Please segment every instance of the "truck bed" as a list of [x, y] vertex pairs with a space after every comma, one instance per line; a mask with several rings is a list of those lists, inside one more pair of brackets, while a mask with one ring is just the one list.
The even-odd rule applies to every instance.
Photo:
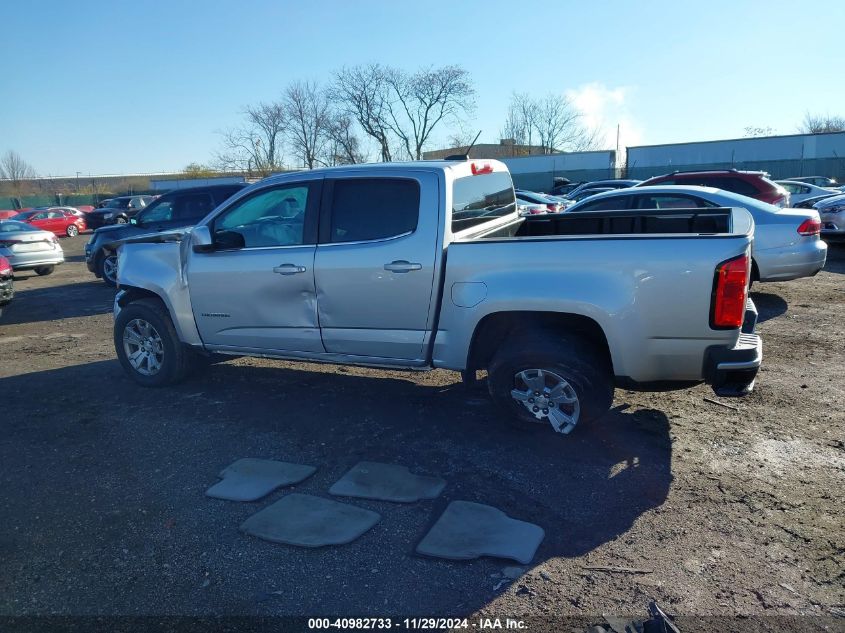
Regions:
[[587, 317], [599, 326], [607, 340], [616, 376], [643, 382], [665, 379], [702, 380], [703, 374], [702, 358], [709, 347], [733, 348], [741, 331], [713, 329], [709, 323], [715, 267], [746, 252], [753, 236], [753, 219], [745, 209], [714, 208], [702, 209], [587, 212], [522, 218], [448, 244], [441, 317], [433, 356], [435, 367], [458, 368], [467, 354], [455, 342], [470, 340], [476, 324], [490, 314], [518, 309], [544, 313], [565, 313]]

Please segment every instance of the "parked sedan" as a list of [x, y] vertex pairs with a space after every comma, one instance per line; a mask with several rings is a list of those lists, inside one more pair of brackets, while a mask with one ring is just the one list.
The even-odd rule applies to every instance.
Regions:
[[577, 187], [567, 194], [567, 197], [577, 196], [580, 192], [586, 189], [593, 188], [623, 189], [638, 185], [642, 181], [634, 179], [609, 179], [603, 180], [582, 183]]
[[56, 237], [53, 233], [42, 230], [28, 223], [11, 220], [0, 221], [0, 255], [8, 260], [15, 271], [22, 270], [33, 270], [40, 275], [47, 275], [53, 272], [55, 266], [64, 262], [64, 255]]
[[796, 181], [812, 184], [821, 187], [835, 187], [839, 185], [836, 180], [832, 178], [820, 176], [809, 176], [805, 177], [792, 177], [785, 180]]
[[834, 193], [835, 192], [830, 192], [824, 195], [816, 196], [810, 198], [806, 198], [800, 202], [793, 205], [792, 204], [793, 208], [811, 209], [816, 207], [814, 206], [823, 200], [840, 195], [842, 195], [842, 192]]
[[518, 204], [545, 205], [548, 213], [557, 213], [563, 210], [565, 206], [559, 199], [542, 194], [518, 189], [516, 189], [515, 194]]
[[780, 180], [774, 182], [783, 187], [790, 195], [790, 202], [792, 206], [805, 200], [806, 199], [827, 194], [834, 194], [839, 192], [834, 188], [826, 188], [807, 183], [789, 180]]
[[608, 191], [614, 191], [618, 188], [600, 187], [592, 187], [583, 189], [576, 193], [569, 195], [573, 196], [571, 198], [574, 202], [578, 202], [586, 198], [596, 194], [601, 193]]
[[530, 203], [517, 200], [517, 210], [520, 216], [545, 214], [549, 213], [548, 209], [546, 204], [534, 203]]
[[820, 214], [821, 228], [821, 236], [828, 240], [839, 240], [845, 238], [845, 195], [837, 195], [821, 200], [815, 204], [814, 209]]
[[14, 291], [13, 270], [9, 261], [6, 257], [0, 255], [0, 316], [4, 307], [10, 303], [14, 295]]
[[742, 195], [710, 187], [678, 185], [657, 185], [619, 190], [595, 195], [571, 207], [567, 212], [637, 209], [664, 209], [722, 207], [742, 207], [750, 212], [755, 222], [755, 232], [752, 247], [752, 281], [783, 281], [815, 275], [823, 268], [826, 260], [827, 246], [820, 238], [821, 224], [818, 211], [782, 208]]
[[58, 207], [45, 209], [36, 209], [21, 213], [11, 219], [28, 223], [42, 230], [49, 231], [57, 235], [66, 235], [72, 238], [87, 229], [85, 218], [70, 212], [65, 208]]

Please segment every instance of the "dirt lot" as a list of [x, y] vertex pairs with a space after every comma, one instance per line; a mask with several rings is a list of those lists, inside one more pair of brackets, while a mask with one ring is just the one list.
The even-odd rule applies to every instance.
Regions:
[[[760, 309], [765, 358], [755, 393], [727, 408], [704, 401], [713, 394], [706, 386], [654, 394], [617, 391], [614, 411], [564, 438], [547, 431], [524, 435], [503, 427], [485, 395], [465, 392], [452, 372], [419, 374], [245, 359], [220, 364], [174, 389], [146, 391], [125, 378], [115, 358], [111, 341], [111, 291], [84, 269], [83, 237], [62, 240], [69, 261], [48, 278], [24, 272], [16, 276], [17, 298], [0, 319], [0, 518], [0, 615], [49, 614], [325, 615], [522, 616], [629, 614], [642, 616], [652, 598], [670, 613], [693, 615], [845, 614], [845, 412], [845, 247], [831, 246], [827, 268], [814, 279], [756, 286], [753, 298]], [[248, 516], [284, 494], [282, 490], [259, 502], [238, 504], [204, 497], [222, 467], [243, 456], [275, 458], [319, 467], [297, 490], [320, 495], [359, 459], [397, 463], [449, 480], [441, 499], [408, 505], [355, 501], [382, 514], [382, 522], [351, 545], [314, 551], [276, 545], [240, 534], [237, 527]], [[458, 498], [486, 503], [542, 526], [548, 533], [532, 565], [514, 582], [499, 583], [506, 562], [490, 559], [459, 563], [416, 557], [414, 546], [447, 503]], [[649, 574], [587, 570], [595, 566], [636, 568]]]

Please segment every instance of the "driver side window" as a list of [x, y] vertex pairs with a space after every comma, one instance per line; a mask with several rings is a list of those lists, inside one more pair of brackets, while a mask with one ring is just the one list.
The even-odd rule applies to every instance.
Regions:
[[294, 186], [279, 187], [261, 191], [236, 203], [215, 219], [212, 230], [214, 242], [225, 248], [252, 248], [303, 245], [305, 213], [308, 204], [309, 186], [302, 184]]

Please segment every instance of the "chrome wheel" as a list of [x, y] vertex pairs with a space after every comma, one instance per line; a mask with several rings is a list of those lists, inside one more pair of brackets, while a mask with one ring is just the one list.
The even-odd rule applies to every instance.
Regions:
[[527, 369], [514, 374], [514, 388], [511, 392], [512, 399], [523, 405], [530, 414], [540, 423], [550, 423], [556, 432], [567, 434], [577, 425], [580, 414], [580, 403], [576, 392], [569, 382], [557, 374], [546, 370], [538, 369]]
[[142, 375], [149, 376], [155, 375], [161, 370], [164, 354], [162, 339], [156, 329], [148, 322], [142, 319], [134, 319], [124, 326], [123, 339], [124, 351], [129, 362], [133, 369]]
[[78, 227], [73, 224], [71, 224], [67, 226], [66, 232], [69, 237], [74, 237], [78, 235], [79, 231]]
[[118, 262], [117, 255], [112, 254], [107, 256], [103, 260], [103, 275], [107, 280], [113, 284], [116, 284], [118, 272]]
[[115, 221], [116, 224], [125, 224], [127, 223], [127, 219], [123, 217], [117, 217]]

